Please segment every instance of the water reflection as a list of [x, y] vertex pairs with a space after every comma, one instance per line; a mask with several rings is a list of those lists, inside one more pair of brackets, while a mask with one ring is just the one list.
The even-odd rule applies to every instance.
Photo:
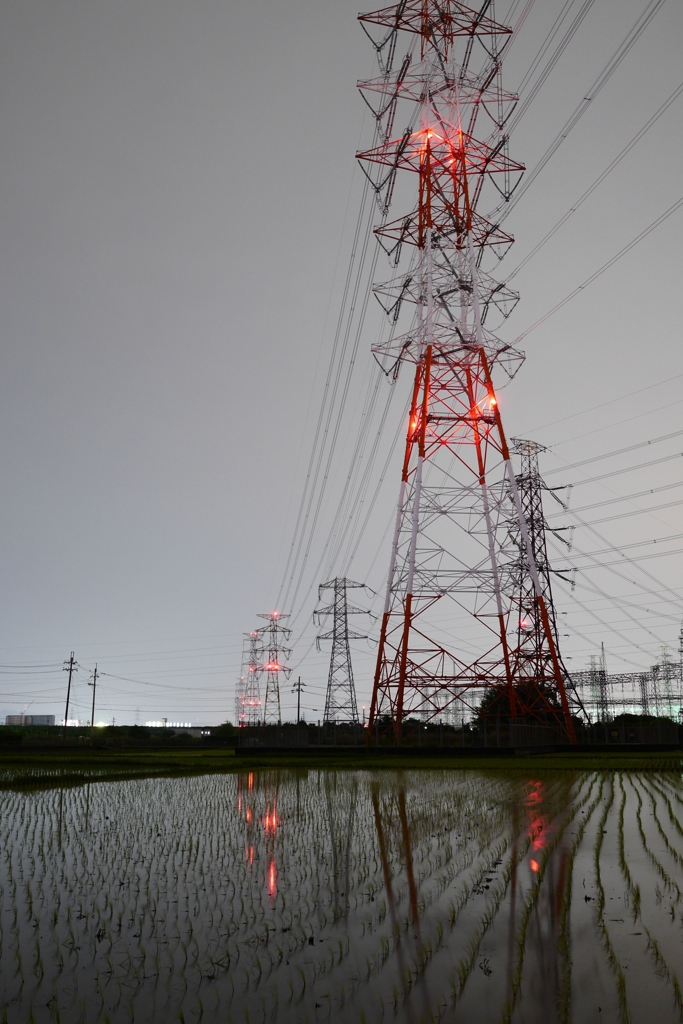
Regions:
[[[332, 859], [332, 896], [335, 920], [346, 919], [350, 911], [351, 864], [356, 808], [358, 793], [358, 780], [353, 778], [350, 785], [337, 786], [338, 777], [336, 773], [326, 772], [324, 778], [327, 818]], [[297, 804], [300, 805], [299, 780], [297, 778]]]
[[277, 874], [276, 841], [280, 821], [278, 813], [278, 792], [280, 781], [280, 772], [264, 773], [258, 776], [253, 772], [237, 774], [237, 815], [244, 820], [245, 830], [245, 862], [250, 868], [254, 867], [260, 837], [264, 838], [265, 885], [271, 902], [275, 900], [277, 893]]
[[527, 778], [516, 772], [261, 772], [193, 779], [92, 783], [89, 788], [0, 794], [6, 842], [0, 864], [0, 997], [8, 1022], [70, 1018], [74, 1005], [82, 1022], [176, 1019], [245, 1022], [393, 1021], [420, 1024], [436, 1021], [529, 1024], [592, 1020], [627, 1021], [676, 1021], [681, 1018], [683, 887], [678, 883], [683, 856], [683, 786], [680, 775], [557, 773]]

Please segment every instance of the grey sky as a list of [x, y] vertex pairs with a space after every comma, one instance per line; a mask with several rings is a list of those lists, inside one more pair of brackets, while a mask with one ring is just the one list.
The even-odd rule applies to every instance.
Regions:
[[[214, 722], [230, 716], [242, 636], [276, 600], [297, 507], [357, 213], [361, 182], [353, 154], [371, 135], [354, 82], [374, 73], [373, 56], [351, 2], [93, 1], [4, 3], [0, 16], [0, 213], [2, 229], [0, 410], [3, 480], [0, 633], [4, 665], [58, 666], [72, 648], [83, 666], [76, 701], [85, 719], [85, 679], [96, 659], [104, 672], [101, 717], [131, 721], [162, 717]], [[680, 325], [681, 210], [598, 281], [525, 340], [527, 363], [500, 399], [507, 432], [556, 446], [542, 464], [548, 470], [681, 428], [680, 379], [609, 405], [612, 400], [682, 372]], [[518, 240], [499, 273], [510, 272], [679, 84], [683, 8], [668, 0], [586, 115], [505, 223]], [[514, 282], [523, 299], [504, 332], [515, 338], [681, 196], [681, 99]], [[598, 0], [513, 136], [512, 153], [531, 169], [645, 6], [645, 0]], [[628, 648], [559, 594], [568, 623], [614, 651], [612, 665], [648, 664], [662, 636], [675, 643], [680, 601]], [[62, 712], [63, 677], [57, 669], [4, 669], [0, 714], [33, 701], [32, 710]], [[562, 3], [537, 0], [505, 64], [505, 85], [516, 89]], [[683, 516], [675, 506], [650, 517], [618, 520], [602, 527], [619, 544], [683, 532]], [[343, 479], [363, 382], [370, 374], [374, 311], [362, 346], [334, 476]], [[390, 473], [352, 570], [361, 579], [380, 542], [396, 495], [397, 474]], [[622, 495], [682, 479], [674, 461], [608, 483]], [[309, 685], [309, 715], [321, 708], [326, 655], [313, 652], [299, 668]], [[681, 555], [646, 563], [670, 587], [680, 586]], [[584, 667], [591, 645], [573, 633], [564, 643], [575, 667]], [[358, 695], [369, 695], [370, 646], [359, 644]], [[310, 601], [297, 622], [305, 629], [292, 662], [297, 665], [313, 636]], [[609, 497], [603, 485], [585, 485], [571, 499], [578, 506]], [[388, 556], [385, 545], [367, 582], [380, 588]], [[387, 436], [399, 425], [404, 393], [394, 399]], [[326, 531], [335, 505], [334, 480], [320, 526]], [[657, 447], [657, 456], [674, 452], [681, 439]], [[588, 535], [586, 551], [605, 546]]]

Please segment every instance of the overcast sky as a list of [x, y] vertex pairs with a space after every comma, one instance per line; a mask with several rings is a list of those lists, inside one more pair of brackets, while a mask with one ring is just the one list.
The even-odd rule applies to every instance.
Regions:
[[[0, 280], [0, 456], [2, 460], [0, 632], [3, 666], [0, 712], [63, 713], [63, 661], [73, 649], [82, 667], [75, 690], [77, 715], [88, 718], [86, 680], [96, 661], [103, 672], [101, 719], [133, 722], [161, 718], [213, 722], [232, 717], [242, 638], [277, 601], [327, 369], [363, 182], [353, 155], [372, 135], [355, 82], [374, 73], [373, 55], [350, 0], [192, 0], [6, 0], [0, 9], [0, 213], [3, 241]], [[681, 209], [522, 342], [528, 361], [500, 399], [507, 433], [550, 445], [541, 465], [553, 485], [581, 480], [588, 470], [557, 471], [567, 464], [681, 430]], [[551, 241], [513, 280], [523, 299], [503, 332], [512, 341], [681, 197], [683, 99], [678, 99]], [[500, 274], [511, 272], [680, 84], [683, 7], [667, 0], [584, 117], [505, 222], [518, 239]], [[647, 622], [640, 631], [593, 591], [557, 592], [570, 667], [583, 668], [604, 639], [611, 669], [625, 671], [655, 661], [663, 641], [674, 647], [683, 610], [682, 554], [640, 563], [653, 579], [596, 577], [591, 586], [604, 590], [613, 583]], [[511, 138], [512, 154], [532, 169], [647, 5], [646, 0], [597, 0]], [[396, 498], [399, 471], [392, 464], [353, 565], [353, 576], [379, 589], [389, 561], [385, 527]], [[683, 467], [675, 459], [572, 491], [575, 507], [683, 481]], [[533, 7], [505, 63], [505, 85], [517, 89], [564, 0], [544, 0]], [[683, 519], [672, 487], [667, 510], [610, 521], [601, 527], [611, 544], [625, 545], [683, 533]], [[308, 717], [318, 717], [324, 700], [326, 653], [305, 655], [313, 638], [313, 592], [299, 613], [292, 664], [308, 683]], [[359, 355], [333, 476], [342, 481], [371, 360], [373, 317]], [[601, 473], [683, 452], [682, 437], [596, 464]], [[357, 683], [361, 701], [370, 695], [371, 644], [358, 642]], [[400, 380], [388, 419], [387, 444], [401, 420], [408, 379]], [[335, 506], [332, 497], [324, 506], [314, 544], [327, 531]], [[586, 551], [606, 547], [596, 536], [576, 534]], [[295, 702], [286, 683], [285, 713]]]

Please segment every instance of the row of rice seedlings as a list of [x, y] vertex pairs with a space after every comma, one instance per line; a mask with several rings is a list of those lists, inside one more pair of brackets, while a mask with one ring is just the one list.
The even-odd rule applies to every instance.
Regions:
[[614, 775], [609, 777], [609, 790], [598, 825], [594, 850], [594, 865], [597, 893], [595, 912], [596, 925], [604, 947], [609, 965], [616, 979], [619, 1011], [622, 1024], [630, 1024], [630, 1016], [627, 999], [625, 975], [616, 953], [604, 918], [605, 902], [605, 895], [602, 879], [600, 857], [603, 844], [605, 831], [604, 826], [606, 822], [614, 801]]
[[626, 788], [621, 777], [619, 781], [622, 795], [618, 822], [619, 834], [618, 838], [620, 867], [626, 883], [631, 905], [634, 925], [639, 919], [648, 941], [648, 948], [653, 958], [655, 969], [660, 975], [665, 977], [671, 986], [675, 1002], [680, 1013], [683, 1008], [683, 1004], [681, 1000], [681, 991], [677, 976], [669, 967], [657, 941], [649, 927], [641, 919], [641, 900], [640, 887], [635, 884], [628, 864], [625, 855], [624, 824], [624, 813], [626, 802]]
[[[662, 949], [662, 944], [655, 935], [653, 923], [643, 920], [641, 905], [640, 887], [634, 886], [629, 874], [626, 882], [633, 893], [633, 903], [637, 904], [640, 923], [647, 938], [647, 947], [651, 957], [656, 974], [665, 979], [670, 987], [673, 1000], [680, 1016], [683, 1017], [683, 1001], [681, 987], [676, 971], [671, 967]], [[657, 806], [657, 795], [662, 795], [661, 788], [647, 777], [636, 780], [630, 779], [632, 787], [638, 791], [641, 786], [650, 798], [651, 812], [661, 839], [665, 842], [666, 848], [678, 863], [677, 854], [662, 827], [659, 818]], [[642, 820], [642, 805], [639, 805], [639, 829], [642, 843], [651, 862], [654, 856], [646, 841]], [[675, 908], [678, 898], [672, 900], [669, 906], [671, 919], [675, 919]], [[648, 902], [649, 909], [653, 909], [652, 904]], [[668, 806], [671, 811], [670, 800]]]
[[[673, 860], [675, 861], [678, 867], [683, 867], [683, 858], [676, 848], [663, 828], [658, 815], [657, 790], [652, 787], [649, 777], [645, 776], [640, 781], [643, 791], [647, 793], [650, 803], [652, 815], [659, 834]], [[677, 894], [677, 900], [681, 898], [680, 888]]]
[[637, 824], [643, 848], [648, 858], [664, 883], [666, 890], [673, 893], [677, 903], [681, 898], [681, 891], [677, 883], [669, 874], [659, 859], [655, 854], [647, 840], [642, 821], [643, 802], [640, 788], [634, 776], [629, 776], [629, 782], [636, 797], [637, 804], [635, 812]]

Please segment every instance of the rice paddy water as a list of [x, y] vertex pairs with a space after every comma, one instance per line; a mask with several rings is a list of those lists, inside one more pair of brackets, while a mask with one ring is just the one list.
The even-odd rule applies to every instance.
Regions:
[[0, 1003], [3, 1022], [281, 1022], [462, 1022], [645, 1021], [650, 1024], [680, 1021], [683, 1014], [683, 790], [680, 772], [558, 772], [536, 777], [490, 771], [372, 771], [267, 770], [204, 777], [91, 783], [77, 788], [0, 792], [3, 840], [0, 870]]

